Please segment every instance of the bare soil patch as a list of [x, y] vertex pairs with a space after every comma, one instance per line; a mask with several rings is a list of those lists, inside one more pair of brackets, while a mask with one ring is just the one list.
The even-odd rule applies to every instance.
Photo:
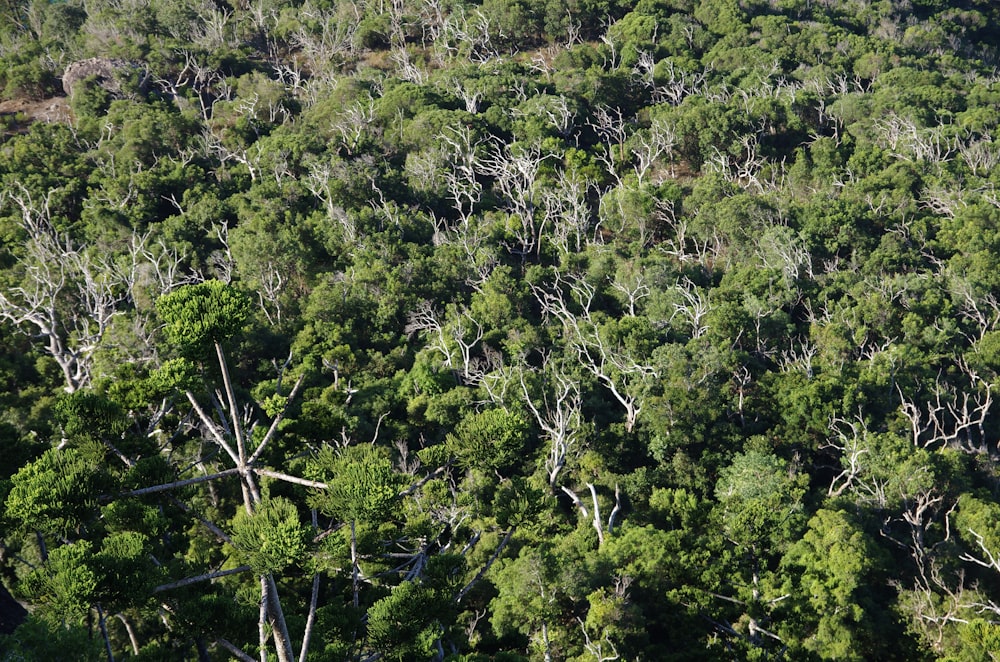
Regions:
[[67, 97], [53, 97], [41, 100], [16, 99], [0, 101], [0, 129], [5, 129], [5, 133], [25, 131], [30, 124], [37, 121], [50, 122], [71, 122], [71, 113]]

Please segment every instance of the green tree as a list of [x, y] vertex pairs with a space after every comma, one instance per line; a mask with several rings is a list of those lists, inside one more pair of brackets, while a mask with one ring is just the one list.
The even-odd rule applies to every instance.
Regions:
[[102, 468], [103, 452], [96, 452], [91, 448], [49, 449], [37, 459], [24, 466], [11, 477], [11, 487], [5, 501], [5, 516], [23, 530], [30, 531], [38, 530], [48, 535], [73, 538], [82, 534], [83, 527], [96, 516], [95, 510], [97, 498], [110, 486], [107, 475]]
[[806, 620], [801, 626], [805, 630], [796, 633], [796, 640], [821, 659], [862, 660], [887, 654], [884, 634], [889, 624], [881, 622], [881, 611], [876, 603], [876, 578], [885, 570], [887, 558], [847, 512], [821, 509], [812, 517], [802, 538], [791, 546], [782, 561], [782, 566], [795, 580], [798, 594], [793, 597]]
[[108, 658], [102, 647], [100, 639], [93, 636], [84, 625], [63, 625], [51, 626], [40, 617], [33, 615], [10, 635], [0, 635], [0, 654], [6, 660], [64, 659], [68, 662], [99, 662]]
[[327, 484], [327, 488], [313, 495], [310, 503], [324, 513], [332, 516], [349, 525], [350, 555], [352, 567], [352, 599], [355, 607], [359, 607], [360, 577], [360, 560], [358, 549], [357, 529], [359, 524], [374, 524], [388, 517], [399, 497], [401, 478], [393, 469], [392, 461], [377, 446], [350, 446], [339, 453], [330, 447], [324, 447], [313, 461], [310, 471], [313, 476]]
[[55, 549], [49, 554], [44, 566], [35, 570], [26, 577], [21, 587], [26, 597], [41, 607], [40, 614], [49, 622], [55, 624], [82, 625], [89, 614], [100, 578], [91, 566], [93, 559], [90, 542], [82, 541], [73, 544], [63, 545]]
[[375, 602], [368, 611], [368, 634], [373, 648], [390, 660], [428, 659], [443, 650], [440, 643], [443, 631], [437, 614], [447, 613], [439, 598], [430, 588], [411, 581], [394, 587], [389, 595]]
[[715, 493], [718, 503], [721, 531], [734, 553], [726, 565], [734, 575], [722, 580], [732, 583], [736, 593], [730, 598], [745, 611], [740, 616], [740, 626], [722, 634], [738, 634], [750, 648], [772, 649], [780, 638], [773, 632], [776, 615], [780, 612], [782, 581], [774, 572], [774, 562], [791, 542], [800, 528], [802, 516], [803, 481], [790, 470], [787, 462], [763, 450], [751, 449], [734, 457], [732, 463], [721, 470]]
[[262, 501], [251, 514], [244, 510], [239, 510], [233, 522], [232, 544], [239, 560], [248, 564], [256, 575], [277, 574], [303, 561], [307, 551], [306, 539], [307, 530], [302, 525], [295, 505], [284, 497], [272, 497]]
[[252, 316], [252, 303], [248, 296], [231, 286], [219, 281], [208, 281], [201, 283], [183, 286], [159, 298], [156, 304], [157, 311], [164, 323], [163, 334], [185, 356], [202, 359], [210, 352], [213, 346], [219, 346], [230, 341], [244, 329]]
[[524, 455], [528, 438], [528, 427], [526, 419], [519, 412], [498, 408], [494, 408], [471, 414], [465, 417], [459, 422], [454, 431], [447, 436], [445, 443], [450, 451], [462, 465], [488, 472], [507, 473]]

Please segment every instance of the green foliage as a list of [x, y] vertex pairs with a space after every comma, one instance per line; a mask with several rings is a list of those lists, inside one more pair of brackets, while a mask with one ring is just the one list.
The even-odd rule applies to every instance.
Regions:
[[282, 497], [274, 497], [263, 500], [252, 514], [240, 509], [233, 521], [232, 545], [237, 552], [237, 559], [251, 566], [256, 575], [278, 574], [290, 566], [297, 565], [304, 559], [306, 552], [307, 529], [301, 524], [296, 507], [291, 501]]
[[496, 40], [501, 47], [510, 48], [530, 47], [537, 44], [541, 35], [542, 26], [536, 5], [518, 0], [484, 0], [481, 11], [489, 21], [491, 39]]
[[747, 18], [743, 13], [741, 5], [735, 0], [701, 0], [694, 12], [694, 17], [704, 24], [709, 30], [717, 34], [729, 36], [738, 35], [746, 28]]
[[977, 557], [988, 558], [991, 554], [994, 559], [1000, 551], [1000, 505], [992, 501], [965, 495], [960, 502], [960, 507], [955, 518], [955, 525], [959, 534]]
[[157, 572], [151, 559], [152, 543], [146, 534], [136, 531], [120, 531], [107, 536], [102, 542], [101, 548], [95, 555], [92, 563], [96, 573], [100, 579], [98, 594], [105, 605], [128, 606], [138, 606], [146, 603], [151, 590], [163, 577], [162, 572]]
[[874, 584], [873, 577], [882, 571], [886, 559], [873, 542], [857, 525], [849, 514], [843, 511], [819, 510], [810, 521], [803, 537], [791, 547], [783, 562], [791, 566], [790, 571], [801, 585], [801, 598], [808, 601], [808, 608], [812, 611], [810, 635], [804, 639], [804, 646], [823, 659], [868, 659], [884, 639], [875, 625], [877, 617], [872, 613], [874, 606], [870, 587]]
[[95, 77], [91, 77], [78, 82], [74, 88], [70, 100], [71, 108], [75, 117], [80, 121], [93, 121], [105, 114], [110, 106], [112, 99], [111, 95], [105, 88], [98, 84]]
[[[492, 625], [498, 635], [513, 630], [528, 635], [540, 628], [542, 623], [553, 619], [559, 608], [556, 601], [561, 597], [558, 592], [559, 563], [549, 548], [524, 548], [517, 557], [497, 570], [494, 581], [499, 593], [491, 605]], [[563, 566], [568, 572], [570, 567]]]
[[106, 658], [100, 639], [93, 637], [85, 626], [60, 623], [50, 624], [40, 617], [33, 614], [10, 635], [0, 635], [0, 659], [7, 661], [23, 660], [27, 661], [51, 659], [60, 659], [69, 662], [97, 662]]
[[948, 662], [962, 662], [983, 659], [991, 659], [1000, 654], [1000, 629], [996, 624], [977, 617], [960, 628], [960, 633], [962, 648], [954, 653], [942, 659]]
[[66, 438], [73, 439], [99, 439], [103, 437], [120, 437], [125, 430], [128, 424], [125, 414], [115, 402], [97, 393], [89, 391], [76, 391], [57, 400], [54, 410], [57, 422]]
[[56, 87], [56, 78], [52, 70], [47, 68], [39, 61], [35, 60], [11, 66], [6, 71], [3, 77], [4, 86], [2, 96], [9, 99], [26, 98], [33, 100], [39, 100], [51, 96]]
[[205, 359], [213, 345], [227, 343], [244, 330], [252, 315], [253, 306], [249, 297], [234, 288], [219, 281], [207, 281], [202, 283], [183, 286], [159, 298], [156, 304], [157, 313], [164, 322], [163, 332], [169, 342], [187, 357]]
[[531, 526], [538, 523], [538, 518], [543, 514], [547, 495], [544, 491], [534, 486], [522, 478], [516, 477], [508, 481], [503, 482], [496, 491], [491, 508], [498, 526], [502, 529], [507, 529], [520, 526]]
[[379, 448], [371, 446], [351, 446], [339, 452], [330, 447], [323, 448], [314, 460], [310, 468], [311, 475], [316, 479], [328, 484], [328, 488], [312, 496], [312, 504], [323, 512], [346, 522], [355, 522], [367, 520], [377, 521], [387, 517], [391, 514], [399, 489], [402, 485], [402, 477], [395, 473], [391, 461]]
[[6, 516], [20, 528], [28, 530], [37, 530], [60, 536], [74, 536], [85, 523], [93, 517], [93, 509], [97, 496], [103, 493], [108, 484], [98, 463], [99, 459], [86, 455], [84, 451], [68, 448], [63, 450], [51, 449], [20, 469], [11, 478], [11, 488], [5, 503]]
[[91, 546], [87, 541], [61, 546], [52, 551], [43, 566], [32, 571], [25, 579], [21, 589], [34, 603], [40, 605], [39, 616], [51, 624], [81, 625], [88, 616], [100, 578], [92, 568]]
[[[1000, 371], [1000, 234], [997, 54], [1000, 5], [976, 1], [505, 0], [381, 3], [270, 0], [236, 3], [0, 1], [0, 456], [0, 571], [36, 616], [0, 645], [0, 657], [182, 659], [226, 656], [223, 642], [257, 655], [262, 574], [281, 574], [275, 586], [297, 652], [317, 576], [316, 625], [309, 656], [319, 659], [771, 659], [978, 660], [995, 655], [998, 530], [995, 387]], [[98, 80], [82, 81], [70, 100], [58, 99], [61, 70], [93, 54], [132, 62], [113, 95]], [[230, 452], [240, 431], [251, 450], [279, 411], [287, 415], [252, 468], [264, 501], [248, 515]], [[228, 353], [234, 407], [214, 375], [216, 343]], [[71, 393], [61, 392], [75, 361], [88, 376]], [[107, 619], [110, 654], [101, 650], [97, 606]], [[269, 612], [263, 635], [279, 632], [280, 618]], [[202, 579], [239, 563], [254, 570]], [[78, 641], [89, 613], [92, 638]]]
[[151, 372], [148, 378], [148, 385], [152, 390], [154, 397], [157, 395], [164, 396], [175, 390], [185, 390], [190, 387], [194, 376], [194, 365], [182, 358], [167, 360], [155, 370]]
[[393, 588], [390, 594], [374, 603], [368, 611], [367, 631], [374, 648], [390, 660], [422, 659], [432, 657], [437, 649], [437, 642], [442, 634], [442, 627], [437, 615], [443, 612], [443, 600], [430, 589], [415, 582], [405, 582]]
[[750, 450], [735, 456], [732, 463], [721, 471], [715, 494], [722, 509], [723, 526], [727, 536], [739, 545], [754, 547], [764, 541], [787, 539], [801, 509], [800, 499], [804, 491], [799, 480], [790, 472], [787, 463], [774, 455], [758, 450]]
[[118, 128], [104, 149], [112, 151], [121, 162], [131, 164], [133, 168], [147, 169], [156, 167], [164, 156], [179, 153], [190, 145], [197, 124], [190, 118], [179, 112], [175, 106], [160, 102], [139, 104], [129, 100], [116, 100], [108, 108], [107, 121]]
[[528, 423], [520, 412], [497, 408], [474, 413], [463, 418], [456, 427], [454, 432], [448, 435], [445, 442], [451, 452], [462, 465], [490, 472], [506, 473], [522, 456], [528, 439]]
[[102, 524], [112, 533], [122, 533], [134, 530], [144, 532], [146, 536], [156, 537], [163, 534], [167, 529], [169, 522], [160, 509], [131, 500], [118, 500], [106, 505], [101, 510], [101, 516]]

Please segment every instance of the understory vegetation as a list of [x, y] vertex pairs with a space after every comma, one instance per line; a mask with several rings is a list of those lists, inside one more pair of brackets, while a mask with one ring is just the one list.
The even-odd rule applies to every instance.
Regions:
[[64, 75], [92, 57], [90, 74], [66, 78], [71, 122], [0, 121], [0, 578], [30, 614], [0, 640], [0, 660], [650, 660], [876, 660], [974, 662], [1000, 657], [1000, 411], [993, 399], [1000, 368], [1000, 140], [1000, 6], [986, 0], [363, 0], [0, 0], [0, 97], [36, 101], [63, 95]]

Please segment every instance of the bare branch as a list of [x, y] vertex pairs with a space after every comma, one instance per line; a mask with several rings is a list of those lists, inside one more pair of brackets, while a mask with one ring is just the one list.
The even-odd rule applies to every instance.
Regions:
[[152, 589], [152, 593], [158, 593], [179, 588], [193, 584], [211, 580], [226, 576], [251, 571], [250, 565], [243, 565], [238, 567], [230, 569], [217, 571], [187, 578], [170, 583], [160, 585]]
[[330, 487], [325, 483], [309, 480], [262, 468], [254, 468], [253, 471], [258, 474], [287, 482], [325, 490]]
[[290, 405], [293, 401], [304, 381], [305, 375], [300, 375], [286, 401], [281, 411], [275, 418], [255, 451], [247, 461], [247, 464], [251, 466], [255, 463], [268, 444], [275, 436], [281, 422], [284, 418]]
[[243, 662], [259, 662], [227, 640], [222, 638], [216, 638], [216, 642], [231, 653], [235, 657]]
[[473, 578], [470, 582], [463, 587], [455, 596], [455, 602], [460, 603], [462, 599], [474, 586], [477, 582], [483, 578], [500, 555], [508, 543], [516, 528], [512, 527], [504, 536], [494, 553], [487, 562]]
[[217, 473], [197, 477], [139, 489], [119, 494], [115, 498], [133, 497], [181, 488], [189, 485], [196, 484], [213, 480], [238, 473], [239, 469], [234, 467]]

